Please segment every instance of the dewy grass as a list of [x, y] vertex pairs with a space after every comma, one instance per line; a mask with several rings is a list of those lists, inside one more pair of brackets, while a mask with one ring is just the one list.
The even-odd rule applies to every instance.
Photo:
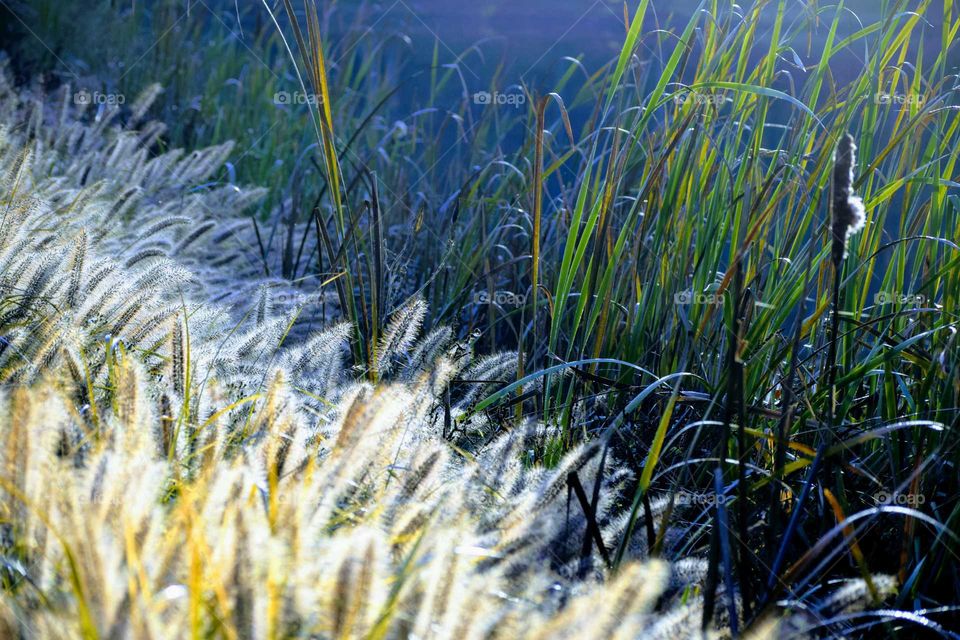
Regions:
[[[167, 0], [131, 5], [48, 2], [11, 5], [71, 64], [82, 55], [65, 25], [93, 13], [113, 39], [98, 39], [88, 61], [92, 80], [57, 69], [63, 87], [0, 82], [0, 375], [3, 384], [0, 635], [15, 637], [674, 637], [706, 629], [719, 635], [946, 635], [957, 627], [958, 463], [960, 248], [960, 116], [956, 72], [960, 11], [955, 0], [881, 1], [876, 21], [861, 21], [844, 5], [763, 0], [739, 8], [724, 0], [704, 0], [686, 25], [659, 24], [656, 0], [628, 5], [622, 52], [599, 70], [568, 59], [555, 87], [517, 86], [525, 107], [476, 106], [470, 93], [509, 82], [507, 65], [489, 87], [473, 87], [464, 71], [483, 46], [451, 55], [435, 42], [429, 69], [405, 67], [403, 37], [363, 38], [375, 20], [364, 6], [349, 18], [321, 12], [319, 3], [211, 4], [212, 13]], [[98, 89], [126, 94], [127, 106], [76, 104], [74, 91]], [[110, 65], [118, 49], [143, 57], [137, 73], [117, 73]], [[399, 98], [412, 83], [429, 101], [409, 110]], [[13, 52], [17, 63], [46, 57], [24, 43]]]

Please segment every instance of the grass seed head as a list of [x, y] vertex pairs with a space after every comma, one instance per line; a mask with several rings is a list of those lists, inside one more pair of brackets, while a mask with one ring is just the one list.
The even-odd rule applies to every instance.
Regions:
[[831, 228], [832, 232], [832, 257], [834, 264], [839, 265], [847, 255], [850, 238], [865, 227], [865, 212], [862, 199], [854, 194], [853, 187], [855, 172], [857, 147], [852, 136], [846, 132], [841, 138], [834, 153], [834, 161]]

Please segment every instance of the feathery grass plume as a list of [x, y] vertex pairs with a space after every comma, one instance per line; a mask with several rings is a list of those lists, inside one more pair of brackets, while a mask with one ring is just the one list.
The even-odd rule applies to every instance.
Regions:
[[483, 383], [471, 384], [468, 389], [459, 399], [457, 404], [460, 409], [467, 409], [477, 400], [481, 398], [484, 391], [490, 389], [492, 385], [498, 385], [515, 375], [517, 364], [517, 354], [512, 352], [503, 352], [480, 357], [467, 367], [462, 377], [467, 380], [484, 381]]
[[177, 314], [173, 319], [172, 324], [173, 328], [170, 335], [171, 342], [169, 363], [170, 369], [170, 373], [169, 378], [172, 385], [172, 391], [178, 396], [183, 396], [185, 389], [185, 377], [186, 373], [185, 364], [185, 352], [183, 322]]
[[153, 247], [151, 248], [146, 248], [129, 257], [123, 265], [128, 268], [151, 258], [162, 257], [166, 257], [166, 251], [160, 248]]
[[848, 132], [839, 139], [833, 158], [834, 162], [831, 207], [831, 223], [832, 239], [831, 252], [833, 263], [838, 266], [847, 255], [850, 238], [865, 227], [865, 212], [862, 199], [854, 194], [853, 184], [855, 175], [857, 148], [854, 139]]
[[348, 323], [339, 323], [314, 334], [302, 343], [287, 350], [285, 355], [286, 369], [300, 385], [309, 388], [323, 396], [337, 386], [340, 381], [337, 374], [343, 369], [342, 353], [347, 345], [352, 329]]
[[421, 374], [424, 370], [429, 369], [441, 355], [443, 351], [453, 339], [453, 331], [446, 326], [433, 329], [430, 333], [418, 342], [417, 346], [410, 355], [408, 361], [404, 366], [402, 378], [409, 381]]
[[266, 285], [262, 285], [258, 288], [255, 319], [256, 327], [262, 327], [265, 323], [268, 315], [269, 307], [269, 289]]
[[181, 238], [171, 254], [176, 255], [181, 253], [188, 248], [191, 244], [199, 239], [202, 235], [217, 227], [216, 223], [212, 221], [207, 221], [197, 225], [188, 233]]
[[642, 637], [646, 628], [655, 617], [650, 615], [666, 588], [670, 565], [665, 561], [653, 560], [644, 563], [633, 562], [623, 567], [603, 588], [603, 600], [599, 602], [597, 598], [582, 598], [575, 601], [562, 613], [549, 623], [541, 632], [543, 638], [558, 637], [570, 638], [583, 637], [608, 638], [623, 638]]
[[170, 216], [160, 220], [149, 227], [138, 236], [138, 241], [142, 242], [153, 237], [163, 231], [179, 225], [183, 225], [192, 223], [193, 219], [186, 216]]
[[76, 247], [71, 268], [71, 272], [70, 281], [65, 300], [66, 304], [69, 308], [73, 308], [77, 305], [80, 286], [86, 254], [87, 244], [87, 238], [86, 233], [82, 229], [76, 240]]
[[163, 91], [162, 85], [158, 83], [153, 83], [146, 87], [142, 92], [134, 101], [130, 109], [131, 112], [128, 118], [127, 126], [134, 126], [140, 123], [142, 119], [152, 105]]
[[423, 322], [427, 310], [425, 301], [418, 296], [406, 304], [394, 313], [379, 342], [376, 346], [372, 360], [372, 371], [376, 380], [390, 372], [400, 354], [408, 350], [413, 344]]
[[[871, 606], [873, 599], [870, 586], [864, 578], [858, 578], [845, 581], [841, 587], [833, 591], [818, 604], [818, 609], [826, 615], [844, 612], [859, 611]], [[879, 598], [883, 600], [897, 593], [898, 583], [896, 576], [881, 574], [872, 574], [870, 578]]]

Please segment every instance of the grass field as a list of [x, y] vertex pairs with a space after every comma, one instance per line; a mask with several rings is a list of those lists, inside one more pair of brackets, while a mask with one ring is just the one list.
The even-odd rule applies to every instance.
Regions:
[[7, 2], [0, 95], [0, 425], [5, 445], [0, 451], [0, 635], [7, 637], [503, 637], [955, 637], [960, 631], [959, 451], [960, 113], [957, 46], [960, 6], [955, 0], [881, 0], [867, 14], [843, 3], [705, 0], [684, 20], [661, 21], [666, 3], [644, 0], [624, 5], [620, 54], [601, 65], [557, 47], [551, 73], [526, 84], [508, 58], [484, 57], [484, 43], [452, 52], [440, 38], [411, 37], [378, 20], [384, 7], [362, 4], [348, 12], [294, 0], [239, 4]]

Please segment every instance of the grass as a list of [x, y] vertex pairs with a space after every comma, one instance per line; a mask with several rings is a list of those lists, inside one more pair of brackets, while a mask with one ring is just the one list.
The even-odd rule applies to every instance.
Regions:
[[[445, 429], [484, 443], [531, 420], [540, 426], [526, 444], [525, 464], [574, 478], [590, 552], [599, 537], [617, 574], [639, 533], [652, 554], [669, 559], [706, 557], [710, 568], [702, 589], [706, 624], [725, 608], [728, 631], [763, 622], [782, 603], [800, 608], [838, 578], [859, 576], [874, 603], [883, 599], [871, 575], [896, 575], [899, 587], [886, 607], [918, 612], [919, 619], [875, 612], [869, 619], [824, 616], [816, 625], [820, 632], [890, 633], [955, 628], [957, 529], [956, 429], [960, 402], [957, 332], [960, 279], [960, 201], [956, 151], [960, 135], [956, 74], [960, 7], [954, 2], [883, 0], [876, 23], [861, 23], [841, 4], [758, 1], [738, 12], [722, 0], [705, 0], [686, 26], [659, 29], [651, 1], [629, 5], [620, 57], [594, 72], [571, 60], [550, 88], [523, 86], [525, 109], [474, 105], [460, 67], [474, 52], [447, 61], [437, 43], [430, 69], [404, 68], [402, 39], [364, 39], [366, 5], [329, 32], [316, 4], [286, 2], [242, 9], [253, 32], [231, 33], [231, 2], [183, 20], [178, 3], [157, 2], [121, 20], [117, 7], [104, 3], [115, 51], [141, 51], [149, 30], [172, 33], [145, 54], [143, 72], [116, 80], [105, 53], [91, 75], [125, 94], [156, 80], [168, 89], [150, 113], [172, 126], [152, 151], [240, 140], [245, 151], [206, 183], [212, 188], [249, 183], [269, 188], [263, 205], [249, 216], [257, 269], [302, 291], [330, 291], [330, 314], [353, 325], [349, 366], [373, 385], [389, 378], [391, 344], [412, 348], [415, 322], [391, 322], [423, 303], [425, 329], [453, 325], [458, 340], [484, 354], [516, 350], [515, 366], [462, 368], [446, 388], [471, 398], [458, 413], [447, 406]], [[602, 483], [602, 464], [592, 485], [563, 467], [571, 454], [600, 442], [633, 476], [618, 506], [626, 520], [614, 539], [590, 521]], [[848, 132], [859, 149], [852, 191], [863, 198], [867, 219], [841, 259], [834, 259], [831, 205], [837, 143]], [[69, 51], [64, 10], [40, 3], [31, 15]], [[275, 106], [272, 96], [282, 90], [318, 96], [308, 105]], [[403, 102], [404, 81], [427, 99], [410, 115]], [[692, 493], [715, 496], [713, 503], [690, 510], [680, 500]], [[663, 519], [653, 517], [651, 502], [667, 496]], [[499, 66], [491, 90], [509, 76], [509, 66]], [[740, 597], [715, 603], [714, 589]]]

